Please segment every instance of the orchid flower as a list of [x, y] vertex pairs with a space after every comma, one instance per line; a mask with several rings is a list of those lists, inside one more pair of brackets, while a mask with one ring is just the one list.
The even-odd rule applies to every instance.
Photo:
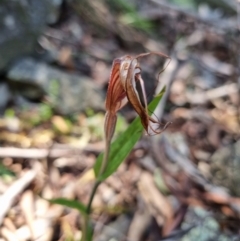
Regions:
[[[95, 194], [98, 187], [101, 183], [101, 175], [103, 174], [107, 167], [110, 150], [111, 141], [115, 130], [117, 118], [117, 111], [121, 109], [128, 101], [138, 114], [141, 120], [141, 122], [148, 135], [159, 134], [166, 128], [168, 124], [166, 124], [160, 131], [159, 127], [160, 123], [148, 114], [146, 93], [145, 91], [144, 82], [141, 76], [141, 70], [139, 60], [142, 57], [154, 54], [165, 57], [171, 59], [162, 53], [156, 52], [147, 53], [140, 54], [134, 57], [130, 56], [124, 56], [120, 58], [115, 59], [113, 62], [107, 94], [105, 105], [106, 109], [104, 128], [105, 138], [105, 149], [100, 169], [97, 175], [97, 178], [95, 183], [88, 203], [87, 210], [87, 214], [84, 219], [84, 229], [83, 236], [82, 240], [87, 240], [89, 220], [89, 216], [91, 212], [91, 208], [93, 199]], [[139, 82], [141, 89], [142, 101], [136, 87], [136, 84]]]
[[[152, 135], [161, 133], [167, 126], [168, 124], [165, 125], [162, 130], [159, 129], [160, 123], [148, 114], [146, 93], [143, 80], [141, 76], [141, 70], [139, 60], [141, 58], [148, 55], [155, 54], [170, 59], [169, 57], [161, 53], [157, 52], [146, 53], [140, 54], [134, 57], [130, 56], [124, 56], [120, 58], [115, 59], [113, 62], [107, 94], [105, 106], [106, 107], [105, 122], [104, 127], [105, 139], [106, 143], [104, 160], [100, 172], [100, 176], [104, 171], [107, 164], [108, 157], [111, 141], [115, 130], [117, 118], [116, 112], [129, 102], [138, 114], [141, 120], [141, 122], [148, 135]], [[139, 94], [136, 87], [136, 82], [140, 82], [141, 91], [143, 100], [141, 101]]]
[[[141, 70], [140, 65], [138, 59], [148, 55], [155, 54], [168, 58], [170, 58], [165, 55], [158, 52], [150, 52], [141, 54], [135, 57], [130, 56], [126, 56], [119, 58], [115, 59], [113, 63], [107, 95], [106, 100], [106, 111], [105, 128], [106, 140], [111, 139], [115, 128], [114, 124], [116, 121], [116, 112], [124, 106], [128, 101], [138, 114], [141, 120], [143, 126], [146, 131], [149, 135], [162, 133], [162, 130], [159, 130], [159, 124], [157, 120], [156, 120], [148, 114], [146, 93], [143, 80], [141, 76]], [[140, 82], [141, 92], [143, 96], [143, 101], [141, 101], [139, 94], [136, 87], [136, 82]]]

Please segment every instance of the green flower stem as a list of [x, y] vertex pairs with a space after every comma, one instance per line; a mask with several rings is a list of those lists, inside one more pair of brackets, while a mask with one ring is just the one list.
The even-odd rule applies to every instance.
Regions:
[[90, 198], [88, 204], [86, 212], [86, 215], [84, 215], [84, 222], [83, 231], [83, 235], [81, 240], [84, 241], [90, 241], [92, 240], [88, 240], [89, 235], [87, 234], [89, 234], [91, 230], [89, 230], [90, 226], [89, 225], [89, 219], [91, 212], [91, 208], [94, 197], [98, 187], [101, 183], [101, 181], [96, 180], [92, 190]]
[[101, 167], [93, 187], [90, 197], [87, 207], [86, 214], [84, 217], [84, 223], [82, 241], [90, 241], [92, 240], [88, 240], [90, 230], [89, 229], [89, 219], [91, 212], [92, 203], [97, 190], [99, 186], [102, 182], [101, 180], [101, 176], [105, 171], [107, 167], [109, 157], [111, 142], [115, 130], [116, 124], [116, 116], [111, 116], [114, 118], [105, 118], [105, 149], [103, 159], [101, 165]]

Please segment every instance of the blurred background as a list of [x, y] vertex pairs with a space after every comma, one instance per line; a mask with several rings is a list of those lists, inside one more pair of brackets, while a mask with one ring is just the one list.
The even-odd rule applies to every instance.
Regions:
[[[170, 56], [172, 60], [158, 80], [157, 73], [163, 69], [167, 59], [152, 56], [142, 61], [143, 76], [149, 101], [165, 85], [167, 90], [155, 114], [162, 123], [173, 122], [163, 134], [151, 137], [144, 135], [118, 171], [101, 185], [93, 202], [95, 233], [94, 240], [164, 241], [217, 241], [240, 240], [240, 106], [239, 91], [240, 77], [240, 2], [236, 0], [97, 0], [1, 0], [0, 5], [0, 205], [0, 241], [37, 240], [49, 241], [60, 240], [80, 240], [81, 228], [79, 212], [56, 205], [51, 205], [42, 198], [64, 197], [87, 202], [93, 182], [92, 168], [98, 155], [104, 148], [103, 136], [104, 102], [113, 58], [153, 51], [158, 51]], [[118, 115], [116, 135], [124, 131], [136, 115], [131, 106], [126, 106]]]

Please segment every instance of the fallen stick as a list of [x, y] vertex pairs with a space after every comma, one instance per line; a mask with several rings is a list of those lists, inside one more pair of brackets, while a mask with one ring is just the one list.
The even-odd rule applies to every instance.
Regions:
[[56, 158], [62, 156], [68, 155], [68, 154], [72, 153], [71, 150], [67, 149], [40, 149], [34, 148], [26, 149], [11, 147], [1, 147], [0, 150], [0, 157], [4, 157], [21, 158], [27, 158], [25, 159], [35, 158], [40, 159], [48, 157]]
[[233, 94], [237, 94], [238, 92], [238, 84], [234, 83], [232, 83], [230, 84], [225, 85], [212, 89], [208, 90], [204, 92], [192, 93], [187, 93], [186, 96], [188, 100], [191, 104], [203, 104], [207, 102], [215, 99], [220, 98], [227, 96], [231, 96]]
[[11, 207], [15, 200], [18, 195], [32, 182], [36, 175], [36, 172], [34, 171], [27, 171], [24, 175], [24, 176], [19, 179], [12, 184], [3, 195], [0, 196], [0, 226], [2, 223], [4, 218], [8, 211]]
[[166, 87], [166, 91], [163, 96], [160, 102], [154, 112], [154, 115], [158, 117], [158, 120], [160, 120], [163, 118], [164, 110], [165, 106], [169, 96], [171, 87], [179, 69], [180, 69], [181, 65], [181, 64], [176, 57], [172, 56], [171, 57], [171, 61], [169, 65], [165, 70], [161, 76], [160, 75], [160, 80], [155, 93], [157, 94], [165, 87]]
[[33, 158], [40, 159], [49, 157], [52, 158], [56, 158], [64, 156], [74, 155], [78, 155], [83, 153], [84, 152], [93, 152], [99, 154], [102, 150], [102, 145], [96, 146], [92, 145], [88, 145], [90, 146], [84, 147], [84, 149], [76, 148], [69, 147], [69, 146], [61, 148], [59, 147], [55, 148], [55, 147], [48, 149], [28, 148], [22, 149], [24, 148], [8, 147], [0, 147], [0, 157], [23, 158], [29, 159]]

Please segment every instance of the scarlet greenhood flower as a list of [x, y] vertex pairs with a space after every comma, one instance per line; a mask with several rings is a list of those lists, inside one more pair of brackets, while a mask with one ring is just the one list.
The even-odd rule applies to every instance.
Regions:
[[[149, 135], [158, 134], [163, 131], [159, 129], [160, 123], [148, 114], [146, 93], [143, 80], [141, 76], [141, 70], [140, 65], [138, 60], [143, 57], [149, 55], [154, 54], [168, 58], [170, 57], [158, 52], [151, 52], [147, 53], [140, 54], [134, 57], [130, 56], [124, 56], [120, 58], [115, 59], [113, 63], [107, 95], [106, 100], [105, 132], [106, 140], [110, 141], [113, 135], [115, 129], [116, 121], [116, 112], [124, 106], [127, 102], [131, 102], [130, 103], [138, 114], [141, 120], [143, 126], [146, 131]], [[141, 87], [141, 92], [143, 96], [143, 101], [141, 101], [139, 94], [136, 88], [136, 83], [139, 82]], [[163, 129], [165, 129], [166, 125], [165, 126]]]
[[[98, 187], [102, 181], [101, 177], [106, 170], [108, 164], [111, 142], [115, 129], [117, 118], [116, 112], [120, 109], [128, 102], [130, 103], [138, 114], [141, 120], [143, 126], [149, 135], [161, 133], [163, 129], [166, 129], [167, 123], [160, 131], [159, 127], [160, 125], [157, 120], [156, 120], [148, 114], [146, 94], [145, 90], [144, 83], [141, 76], [141, 70], [140, 65], [138, 60], [142, 57], [154, 54], [168, 58], [170, 58], [165, 55], [158, 52], [152, 52], [140, 54], [134, 57], [130, 56], [126, 56], [119, 58], [115, 59], [113, 62], [107, 94], [106, 101], [106, 110], [104, 127], [105, 137], [105, 149], [101, 163], [100, 169], [97, 175], [95, 183], [91, 193], [89, 201], [87, 206], [85, 218], [84, 218], [83, 241], [86, 241], [89, 233], [89, 216], [91, 212], [91, 208], [94, 197]], [[143, 100], [141, 101], [139, 94], [136, 87], [136, 82], [139, 82], [141, 88], [141, 92]]]
[[[160, 123], [148, 114], [146, 93], [145, 91], [144, 82], [141, 76], [141, 70], [139, 62], [139, 58], [153, 54], [169, 58], [169, 57], [165, 55], [158, 52], [152, 52], [140, 54], [134, 57], [130, 56], [124, 56], [120, 58], [115, 59], [113, 62], [107, 94], [105, 106], [106, 106], [106, 110], [104, 127], [105, 139], [105, 148], [103, 157], [100, 169], [97, 176], [97, 181], [95, 184], [88, 206], [90, 211], [93, 198], [95, 193], [98, 186], [101, 182], [101, 176], [105, 171], [108, 165], [111, 142], [115, 130], [117, 118], [116, 112], [120, 109], [128, 102], [130, 103], [138, 114], [141, 120], [141, 122], [148, 135], [159, 134], [166, 128], [168, 124], [166, 124], [162, 129], [158, 128], [160, 127]], [[137, 90], [136, 85], [137, 82], [139, 82], [141, 88], [141, 92], [143, 100], [140, 99], [140, 96]], [[88, 222], [86, 219], [86, 223]]]

